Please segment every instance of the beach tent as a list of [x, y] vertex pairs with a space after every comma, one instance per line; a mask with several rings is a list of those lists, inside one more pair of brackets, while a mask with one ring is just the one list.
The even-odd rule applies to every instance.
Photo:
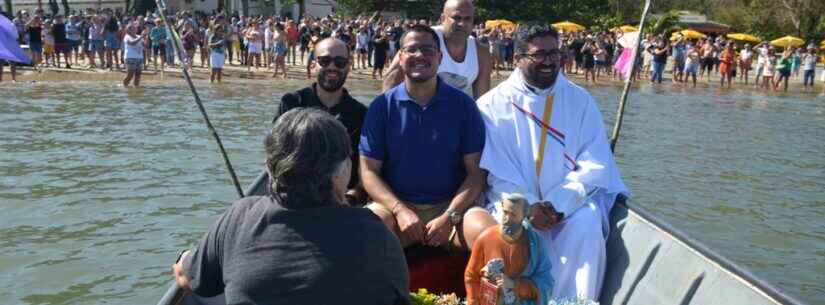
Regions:
[[804, 45], [805, 41], [799, 38], [791, 36], [787, 36], [771, 41], [770, 44], [774, 46], [779, 47], [786, 48], [791, 46], [796, 47], [798, 47]]
[[517, 25], [517, 24], [511, 21], [503, 19], [499, 19], [495, 20], [489, 20], [485, 22], [485, 29], [493, 29], [497, 27], [497, 26], [501, 26], [501, 28], [507, 32], [512, 32], [516, 29]]
[[611, 31], [619, 31], [623, 33], [626, 33], [635, 32], [639, 30], [634, 26], [628, 25], [625, 25], [611, 29]]
[[742, 33], [735, 33], [731, 34], [726, 34], [727, 38], [739, 41], [746, 42], [758, 43], [762, 41], [760, 38], [753, 35]]
[[13, 24], [9, 19], [2, 15], [0, 15], [0, 60], [4, 60], [23, 64], [27, 64], [31, 62], [30, 58], [23, 52], [17, 40], [16, 32]]
[[585, 27], [581, 25], [567, 21], [563, 22], [556, 23], [551, 25], [558, 30], [562, 30], [566, 32], [576, 32], [581, 31], [585, 29]]

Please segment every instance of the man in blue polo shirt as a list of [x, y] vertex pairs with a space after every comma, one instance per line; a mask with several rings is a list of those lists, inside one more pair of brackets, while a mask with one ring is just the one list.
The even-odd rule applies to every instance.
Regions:
[[487, 227], [496, 223], [485, 210], [474, 206], [484, 186], [485, 174], [479, 167], [480, 154], [484, 146], [485, 136], [484, 124], [474, 101], [463, 92], [446, 84], [436, 76], [441, 57], [438, 36], [431, 28], [416, 24], [401, 37], [400, 61], [405, 77], [404, 82], [377, 97], [369, 107], [362, 130], [359, 147], [362, 183], [374, 202], [368, 205], [399, 238], [404, 247], [417, 244], [469, 249], [477, 236]]

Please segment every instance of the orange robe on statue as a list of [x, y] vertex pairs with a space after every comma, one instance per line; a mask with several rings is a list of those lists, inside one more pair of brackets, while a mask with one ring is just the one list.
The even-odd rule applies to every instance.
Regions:
[[517, 242], [510, 244], [503, 240], [500, 226], [492, 226], [483, 232], [474, 243], [470, 259], [465, 270], [465, 285], [468, 305], [475, 305], [479, 304], [480, 283], [482, 275], [481, 270], [490, 260], [498, 258], [502, 259], [504, 263], [503, 273], [515, 281], [514, 293], [520, 299], [536, 299], [538, 295], [537, 287], [529, 280], [522, 279], [521, 275], [529, 261], [530, 250], [528, 242], [528, 231], [524, 231]]

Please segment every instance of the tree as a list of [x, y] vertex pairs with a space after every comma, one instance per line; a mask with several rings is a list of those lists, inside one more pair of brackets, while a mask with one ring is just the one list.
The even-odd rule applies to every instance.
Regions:
[[57, 2], [57, 0], [49, 0], [49, 8], [51, 12], [51, 15], [54, 16], [58, 14], [59, 12], [59, 6]]
[[70, 14], [70, 8], [68, 2], [68, 0], [61, 0], [61, 3], [63, 7], [64, 11], [64, 15], [67, 16]]
[[13, 11], [12, 0], [4, 0], [5, 7], [4, 8], [5, 10], [8, 14], [9, 18], [12, 18], [13, 14]]

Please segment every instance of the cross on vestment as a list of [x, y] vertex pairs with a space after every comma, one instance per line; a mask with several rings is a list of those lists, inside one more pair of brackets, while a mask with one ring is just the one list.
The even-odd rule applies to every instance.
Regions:
[[[544, 112], [542, 118], [542, 124], [539, 124], [542, 130], [542, 136], [540, 142], [538, 154], [536, 161], [536, 165], [537, 181], [541, 182], [540, 181], [541, 172], [547, 139], [550, 135], [549, 132], [550, 125], [552, 118], [553, 107], [554, 101], [554, 95], [550, 94], [546, 100]], [[538, 194], [539, 200], [543, 200], [543, 193], [539, 190]]]

